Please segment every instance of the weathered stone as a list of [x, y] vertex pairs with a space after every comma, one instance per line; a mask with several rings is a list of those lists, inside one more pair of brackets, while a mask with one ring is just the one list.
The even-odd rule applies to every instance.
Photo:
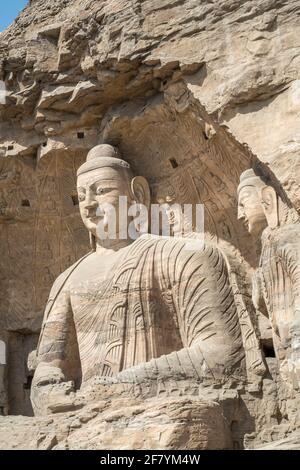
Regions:
[[[224, 281], [234, 301], [232, 313], [239, 323], [239, 334], [231, 346], [238, 345], [245, 357], [237, 376], [221, 372], [221, 384], [214, 380], [200, 388], [189, 379], [180, 381], [180, 404], [172, 394], [179, 392], [170, 377], [166, 397], [153, 400], [146, 385], [134, 389], [123, 367], [116, 382], [95, 384], [95, 391], [67, 382], [51, 405], [53, 418], [1, 417], [1, 448], [77, 448], [80, 441], [84, 448], [184, 448], [260, 448], [274, 440], [274, 447], [284, 445], [295, 447], [299, 423], [299, 371], [295, 365], [299, 359], [299, 284], [296, 255], [298, 251], [298, 221], [292, 227], [281, 218], [283, 208], [296, 215], [300, 208], [299, 63], [299, 0], [252, 0], [244, 1], [154, 0], [123, 2], [116, 0], [31, 0], [12, 26], [0, 35], [0, 77], [6, 89], [4, 100], [0, 94], [0, 279], [0, 336], [7, 348], [7, 365], [0, 364], [0, 407], [4, 414], [32, 414], [29, 396], [32, 375], [37, 364], [33, 352], [27, 367], [27, 357], [36, 347], [44, 310], [51, 286], [57, 277], [88, 251], [89, 242], [79, 216], [75, 174], [91, 148], [100, 143], [116, 145], [136, 175], [143, 175], [149, 182], [152, 202], [203, 203], [205, 211], [205, 241], [222, 260], [226, 273]], [[262, 229], [268, 223], [261, 241], [260, 231], [249, 235], [237, 216], [237, 189], [241, 173], [251, 168], [265, 180], [269, 199], [278, 205], [279, 213], [267, 220], [259, 200], [253, 203]], [[271, 282], [260, 296], [262, 275], [258, 275], [252, 287], [251, 276], [262, 269]], [[179, 350], [174, 341], [166, 353], [173, 355]], [[286, 359], [294, 364], [293, 370], [283, 367]], [[261, 367], [262, 348], [267, 357], [265, 366]], [[220, 432], [220, 441], [210, 425], [211, 421]], [[213, 291], [220, 300], [222, 290], [214, 287]], [[274, 298], [278, 299], [274, 309], [267, 304]], [[141, 396], [148, 396], [147, 406], [139, 401]], [[279, 272], [273, 267], [274, 258], [278, 259]], [[103, 425], [103, 413], [107, 411], [107, 426]], [[157, 421], [156, 412], [164, 416], [162, 423]], [[157, 431], [160, 423], [164, 430], [159, 438]], [[282, 346], [276, 344], [279, 329]], [[144, 364], [161, 358], [148, 357]], [[140, 436], [145, 428], [145, 441], [141, 443]], [[67, 409], [76, 406], [76, 415]], [[191, 276], [194, 288], [198, 279]], [[89, 408], [97, 401], [96, 411]], [[221, 340], [216, 351], [223, 350]], [[226, 337], [226, 327], [220, 330]]]
[[5, 418], [0, 417], [0, 449], [26, 450], [73, 449], [79, 450], [92, 449], [155, 449], [229, 449], [232, 445], [229, 429], [219, 404], [212, 402], [202, 402], [196, 399], [160, 399], [153, 401], [140, 402], [136, 400], [131, 402], [120, 400], [109, 403], [104, 407], [95, 403], [92, 407], [87, 407], [77, 412], [57, 415], [53, 419], [43, 418], [9, 417]]

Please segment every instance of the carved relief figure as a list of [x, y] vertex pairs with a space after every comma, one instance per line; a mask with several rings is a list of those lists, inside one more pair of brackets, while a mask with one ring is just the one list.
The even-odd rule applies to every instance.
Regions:
[[216, 246], [207, 244], [199, 251], [186, 250], [183, 239], [142, 236], [135, 240], [121, 238], [118, 223], [115, 239], [99, 239], [97, 228], [100, 221], [105, 222], [107, 215], [104, 207], [106, 202], [118, 209], [119, 196], [127, 196], [129, 204], [150, 204], [150, 193], [147, 181], [142, 177], [133, 177], [129, 164], [122, 160], [113, 146], [100, 145], [90, 151], [86, 162], [78, 170], [78, 192], [81, 217], [90, 234], [92, 251], [66, 271], [57, 279], [51, 291], [45, 314], [38, 350], [38, 363], [33, 382], [32, 401], [36, 413], [45, 413], [57, 410], [58, 394], [65, 395], [64, 410], [67, 402], [73, 407], [74, 390], [81, 390], [94, 379], [107, 384], [153, 384], [184, 381], [188, 384], [199, 384], [204, 381], [221, 384], [232, 376], [242, 381], [246, 374], [245, 365], [245, 338], [255, 334], [252, 330], [246, 335], [240, 323], [239, 308], [231, 285], [227, 266], [223, 254]]
[[239, 201], [238, 217], [247, 223], [249, 232], [256, 237], [262, 235], [262, 247], [259, 265], [253, 280], [253, 299], [256, 307], [269, 316], [272, 327], [274, 347], [279, 362], [282, 376], [292, 382], [295, 388], [299, 388], [300, 382], [300, 226], [299, 217], [296, 211], [288, 206], [284, 199], [278, 195], [274, 187], [266, 183], [250, 169], [241, 174], [238, 191]]

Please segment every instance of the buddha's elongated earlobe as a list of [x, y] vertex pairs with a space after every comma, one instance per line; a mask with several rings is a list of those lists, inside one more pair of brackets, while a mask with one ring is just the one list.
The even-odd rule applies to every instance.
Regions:
[[147, 181], [144, 177], [140, 176], [139, 176], [132, 178], [131, 185], [131, 190], [135, 200], [140, 204], [141, 204], [145, 205], [149, 210], [150, 204], [150, 190], [149, 185]]
[[261, 198], [261, 202], [269, 227], [273, 229], [279, 225], [278, 204], [278, 198], [275, 190], [270, 186], [266, 186], [261, 188], [260, 192]]
[[149, 223], [150, 193], [150, 189], [147, 180], [141, 176], [137, 176], [132, 179], [131, 184], [131, 190], [134, 201], [136, 212], [133, 221], [135, 228], [137, 234], [148, 233]]

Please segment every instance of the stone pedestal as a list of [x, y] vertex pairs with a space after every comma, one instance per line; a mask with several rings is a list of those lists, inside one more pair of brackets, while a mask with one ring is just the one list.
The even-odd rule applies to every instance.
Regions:
[[124, 399], [98, 402], [74, 412], [60, 413], [50, 416], [30, 418], [20, 416], [0, 418], [0, 449], [87, 449], [91, 450], [112, 449], [128, 450], [135, 449], [191, 449], [227, 449], [232, 448], [231, 435], [220, 405], [214, 402], [204, 402], [199, 399], [187, 398], [161, 399], [138, 401]]

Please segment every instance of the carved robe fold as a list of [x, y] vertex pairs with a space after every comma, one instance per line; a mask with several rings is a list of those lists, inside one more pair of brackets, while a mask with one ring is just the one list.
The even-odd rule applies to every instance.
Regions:
[[258, 285], [261, 285], [262, 295], [265, 302], [272, 327], [274, 347], [277, 357], [282, 364], [281, 370], [286, 369], [285, 375], [291, 373], [295, 375], [295, 385], [298, 386], [296, 382], [300, 380], [300, 223], [286, 224], [273, 231], [266, 230], [262, 239], [262, 251], [260, 261], [260, 266], [257, 274], [258, 278]]

